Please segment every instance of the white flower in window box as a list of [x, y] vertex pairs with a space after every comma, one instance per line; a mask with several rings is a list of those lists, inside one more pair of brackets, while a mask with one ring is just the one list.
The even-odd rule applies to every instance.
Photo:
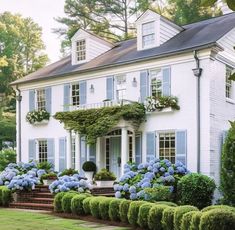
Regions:
[[49, 121], [50, 117], [50, 113], [45, 110], [33, 110], [35, 111], [29, 112], [27, 113], [26, 117], [26, 121], [33, 125], [40, 125], [47, 124]]

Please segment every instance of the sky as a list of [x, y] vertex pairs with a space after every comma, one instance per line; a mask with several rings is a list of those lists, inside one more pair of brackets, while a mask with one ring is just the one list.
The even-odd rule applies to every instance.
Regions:
[[50, 62], [53, 62], [59, 60], [61, 56], [60, 51], [60, 38], [58, 38], [58, 35], [53, 33], [51, 29], [61, 27], [61, 25], [53, 19], [59, 16], [61, 17], [65, 16], [64, 11], [64, 4], [65, 0], [0, 0], [0, 13], [7, 11], [14, 13], [20, 13], [24, 17], [31, 17], [34, 21], [34, 22], [38, 23], [40, 27], [42, 27], [43, 36], [42, 38], [46, 47], [46, 52], [50, 59]]

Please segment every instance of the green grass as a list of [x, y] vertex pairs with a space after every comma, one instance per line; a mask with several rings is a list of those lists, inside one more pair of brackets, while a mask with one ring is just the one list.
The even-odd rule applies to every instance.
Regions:
[[[9, 230], [81, 230], [100, 229], [105, 230], [105, 225], [82, 221], [83, 220], [77, 220], [60, 218], [55, 216], [35, 212], [14, 210], [12, 209], [0, 209], [0, 229]], [[113, 229], [120, 230], [125, 228], [118, 228], [113, 227]], [[111, 228], [107, 225], [108, 229]]]

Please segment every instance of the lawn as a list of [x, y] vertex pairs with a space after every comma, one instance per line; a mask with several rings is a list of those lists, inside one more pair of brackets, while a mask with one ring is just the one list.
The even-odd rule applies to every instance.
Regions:
[[105, 225], [96, 223], [81, 221], [83, 220], [77, 220], [60, 218], [55, 216], [36, 212], [19, 210], [7, 209], [0, 209], [0, 229], [5, 230], [88, 230], [92, 229], [103, 230], [107, 229], [124, 230], [125, 228], [110, 226]]

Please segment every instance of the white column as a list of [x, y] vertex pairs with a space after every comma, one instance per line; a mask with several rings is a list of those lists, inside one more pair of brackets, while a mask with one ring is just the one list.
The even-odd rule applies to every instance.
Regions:
[[121, 139], [121, 175], [125, 174], [124, 173], [124, 166], [128, 161], [128, 134], [126, 127], [124, 127], [122, 128]]
[[99, 138], [101, 137], [97, 138], [96, 145], [96, 160], [97, 170], [98, 172], [101, 168], [101, 138]]
[[71, 154], [72, 146], [72, 135], [70, 130], [68, 131], [67, 132], [67, 169], [68, 169], [72, 167], [72, 152]]
[[136, 144], [135, 133], [133, 130], [132, 139], [132, 162], [135, 162], [136, 148]]
[[78, 172], [82, 171], [80, 169], [80, 154], [81, 156], [80, 151], [80, 134], [76, 133], [75, 136], [75, 169], [79, 171]]

